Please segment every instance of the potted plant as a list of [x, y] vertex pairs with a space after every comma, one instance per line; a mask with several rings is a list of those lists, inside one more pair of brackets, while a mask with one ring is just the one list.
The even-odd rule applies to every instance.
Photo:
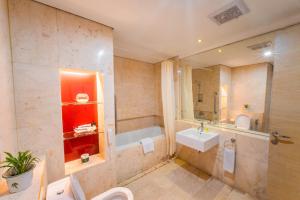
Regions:
[[14, 193], [22, 191], [26, 189], [31, 186], [32, 182], [33, 174], [33, 170], [38, 162], [40, 160], [36, 157], [34, 157], [30, 151], [23, 151], [25, 152], [20, 152], [15, 156], [14, 157], [11, 153], [5, 152], [6, 156], [5, 160], [4, 161], [0, 166], [0, 168], [9, 168], [4, 172], [5, 173], [1, 176], [6, 179], [9, 189], [10, 193]]

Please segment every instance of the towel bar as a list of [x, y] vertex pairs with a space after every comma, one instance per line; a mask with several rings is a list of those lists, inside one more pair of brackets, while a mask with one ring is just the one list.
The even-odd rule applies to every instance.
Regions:
[[224, 149], [226, 147], [235, 149], [236, 145], [236, 139], [234, 138], [230, 138], [232, 139], [226, 139], [224, 143]]

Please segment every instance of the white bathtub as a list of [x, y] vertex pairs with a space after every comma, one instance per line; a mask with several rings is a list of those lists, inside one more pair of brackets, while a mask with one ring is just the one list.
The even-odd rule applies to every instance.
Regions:
[[164, 137], [164, 131], [161, 127], [157, 126], [152, 126], [154, 127], [143, 128], [145, 129], [140, 129], [132, 131], [120, 133], [116, 135], [116, 143], [117, 149], [121, 149], [126, 148], [129, 146], [136, 145], [138, 145], [141, 139], [142, 140], [144, 138], [150, 137], [154, 139], [154, 140], [158, 138], [159, 137]]
[[[118, 184], [160, 163], [167, 159], [167, 153], [166, 142], [164, 133], [164, 129], [158, 126], [155, 126], [146, 128], [127, 132], [116, 134], [116, 160], [117, 174], [117, 178]], [[154, 152], [146, 154], [143, 153], [143, 149], [140, 143], [140, 140], [149, 137], [153, 138], [155, 147]]]

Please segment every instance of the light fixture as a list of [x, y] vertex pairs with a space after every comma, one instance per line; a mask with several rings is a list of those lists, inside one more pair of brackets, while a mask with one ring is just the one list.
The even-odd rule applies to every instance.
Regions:
[[221, 53], [222, 53], [222, 49], [218, 49], [218, 52]]
[[264, 51], [264, 56], [267, 57], [273, 56], [271, 55], [273, 54], [272, 51], [266, 51], [265, 53]]
[[203, 41], [200, 39], [198, 39], [198, 43], [201, 43]]
[[87, 73], [78, 72], [70, 71], [62, 71], [62, 73], [70, 75], [84, 76], [90, 75]]
[[98, 56], [101, 57], [104, 53], [103, 49], [102, 51], [101, 49], [98, 53]]
[[83, 71], [79, 71], [67, 70], [64, 69], [60, 71], [62, 74], [73, 76], [89, 76], [94, 74], [95, 73]]

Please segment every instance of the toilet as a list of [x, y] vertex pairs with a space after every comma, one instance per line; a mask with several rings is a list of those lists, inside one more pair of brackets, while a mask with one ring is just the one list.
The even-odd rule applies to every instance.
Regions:
[[[67, 177], [63, 179], [59, 180], [48, 185], [47, 189], [47, 193], [46, 200], [86, 200], [86, 199], [85, 195], [81, 187], [79, 182], [75, 176], [71, 175], [70, 177]], [[132, 193], [128, 188], [122, 187], [115, 187], [103, 193], [92, 198], [91, 200], [134, 200], [134, 198]]]
[[117, 188], [113, 188], [91, 199], [94, 200], [132, 200], [134, 199], [132, 193], [128, 188], [120, 187], [115, 187]]
[[236, 116], [235, 124], [236, 128], [247, 130], [249, 130], [251, 125], [251, 120], [249, 116], [242, 114]]

